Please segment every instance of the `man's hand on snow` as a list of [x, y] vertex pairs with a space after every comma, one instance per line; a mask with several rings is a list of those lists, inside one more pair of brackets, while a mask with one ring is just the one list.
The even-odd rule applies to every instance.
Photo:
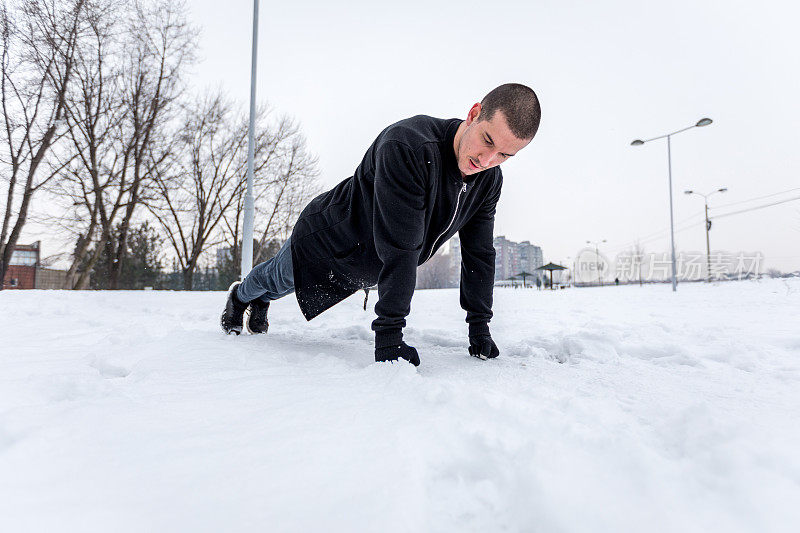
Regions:
[[415, 366], [419, 366], [420, 362], [417, 350], [413, 347], [409, 346], [404, 342], [402, 342], [398, 345], [394, 345], [375, 349], [375, 362], [394, 361], [400, 359], [398, 358], [404, 359]]
[[469, 336], [469, 354], [484, 360], [492, 358], [496, 358], [499, 354], [499, 350], [489, 334], [482, 335]]

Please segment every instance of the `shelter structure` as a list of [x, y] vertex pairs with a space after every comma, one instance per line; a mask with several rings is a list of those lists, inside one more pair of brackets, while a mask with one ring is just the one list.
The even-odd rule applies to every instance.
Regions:
[[537, 270], [549, 271], [550, 275], [550, 287], [553, 291], [553, 270], [567, 270], [567, 267], [555, 264], [551, 262], [536, 269]]
[[516, 277], [521, 277], [522, 279], [523, 288], [527, 287], [526, 282], [526, 278], [528, 277], [532, 277], [535, 275], [534, 274], [527, 272], [523, 270], [523, 271], [517, 274], [516, 273]]

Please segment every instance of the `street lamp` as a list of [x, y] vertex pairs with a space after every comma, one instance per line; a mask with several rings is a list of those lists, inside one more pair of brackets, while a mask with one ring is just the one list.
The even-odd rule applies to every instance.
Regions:
[[604, 239], [600, 241], [586, 241], [587, 244], [593, 244], [595, 248], [596, 254], [596, 269], [598, 273], [598, 280], [601, 287], [603, 283], [601, 272], [600, 269], [599, 243], [604, 243], [607, 241]]
[[250, 101], [248, 131], [248, 142], [246, 176], [246, 191], [244, 199], [243, 220], [243, 234], [240, 270], [242, 280], [252, 270], [253, 254], [253, 242], [254, 222], [253, 165], [255, 143], [254, 139], [255, 119], [257, 49], [258, 27], [258, 16], [259, 0], [253, 0], [253, 16], [251, 58]]
[[716, 193], [723, 193], [727, 191], [727, 188], [721, 188], [707, 194], [703, 194], [690, 190], [683, 191], [686, 195], [690, 195], [694, 194], [704, 197], [705, 209], [706, 232], [707, 250], [707, 281], [711, 283], [711, 273], [710, 250], [710, 245], [709, 232], [711, 227], [711, 223], [708, 216], [708, 197]]
[[[570, 286], [574, 285], [574, 281], [575, 269], [574, 267], [575, 261], [574, 259], [572, 260], [573, 266], [571, 270], [567, 275]], [[572, 256], [568, 256], [566, 257], [567, 261], [564, 263], [568, 265], [570, 263], [570, 259], [572, 259]]]
[[671, 246], [672, 278], [672, 289], [674, 293], [677, 287], [676, 268], [676, 259], [674, 237], [674, 226], [673, 203], [671, 167], [671, 136], [686, 131], [695, 127], [701, 127], [709, 125], [713, 122], [711, 118], [702, 118], [694, 125], [663, 135], [642, 141], [638, 139], [631, 142], [631, 146], [639, 146], [652, 141], [664, 138], [667, 138], [668, 158], [669, 192], [670, 204], [670, 224]]

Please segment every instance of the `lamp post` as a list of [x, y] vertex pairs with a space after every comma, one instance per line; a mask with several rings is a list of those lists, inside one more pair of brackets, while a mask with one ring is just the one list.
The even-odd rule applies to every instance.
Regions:
[[259, 0], [253, 0], [253, 16], [251, 62], [250, 106], [249, 111], [248, 145], [246, 179], [246, 191], [244, 199], [241, 268], [241, 280], [252, 270], [253, 254], [254, 203], [253, 188], [254, 131], [255, 124], [256, 76], [257, 56], [258, 14]]
[[723, 193], [727, 191], [727, 188], [721, 188], [706, 194], [704, 194], [689, 190], [684, 191], [685, 194], [690, 195], [695, 194], [703, 197], [705, 205], [706, 238], [707, 244], [707, 281], [711, 283], [711, 273], [710, 250], [710, 243], [709, 232], [711, 227], [711, 223], [708, 216], [708, 197], [716, 193]]
[[[570, 286], [574, 285], [574, 277], [575, 269], [574, 267], [575, 261], [573, 258], [572, 262], [573, 266], [571, 270], [568, 274], [568, 278], [570, 282]], [[570, 264], [570, 259], [572, 259], [572, 256], [568, 256], [566, 257], [567, 261], [566, 260], [565, 264]]]
[[672, 280], [672, 289], [674, 293], [677, 289], [676, 268], [676, 259], [674, 237], [674, 226], [673, 203], [671, 165], [671, 136], [675, 135], [693, 128], [706, 126], [714, 122], [709, 118], [702, 118], [694, 125], [663, 135], [642, 141], [638, 139], [631, 142], [631, 146], [639, 146], [652, 141], [664, 138], [667, 138], [668, 158], [669, 192], [670, 206], [670, 224], [671, 246]]
[[604, 243], [607, 241], [604, 239], [600, 241], [586, 241], [587, 244], [593, 244], [595, 248], [596, 254], [596, 269], [598, 273], [598, 280], [601, 287], [603, 285], [603, 281], [600, 269], [599, 243]]

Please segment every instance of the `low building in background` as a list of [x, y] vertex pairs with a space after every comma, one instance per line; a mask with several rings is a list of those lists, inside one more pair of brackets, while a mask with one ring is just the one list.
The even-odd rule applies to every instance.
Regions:
[[67, 273], [66, 271], [42, 267], [37, 267], [36, 272], [35, 289], [63, 289], [66, 281]]
[[10, 262], [3, 281], [3, 289], [32, 289], [36, 288], [36, 269], [40, 262], [40, 240], [30, 245], [24, 245], [20, 244], [16, 245], [12, 254]]
[[19, 244], [15, 246], [8, 269], [3, 280], [3, 289], [62, 289], [66, 278], [66, 271], [47, 268], [41, 265], [40, 240], [34, 243], [27, 245]]

